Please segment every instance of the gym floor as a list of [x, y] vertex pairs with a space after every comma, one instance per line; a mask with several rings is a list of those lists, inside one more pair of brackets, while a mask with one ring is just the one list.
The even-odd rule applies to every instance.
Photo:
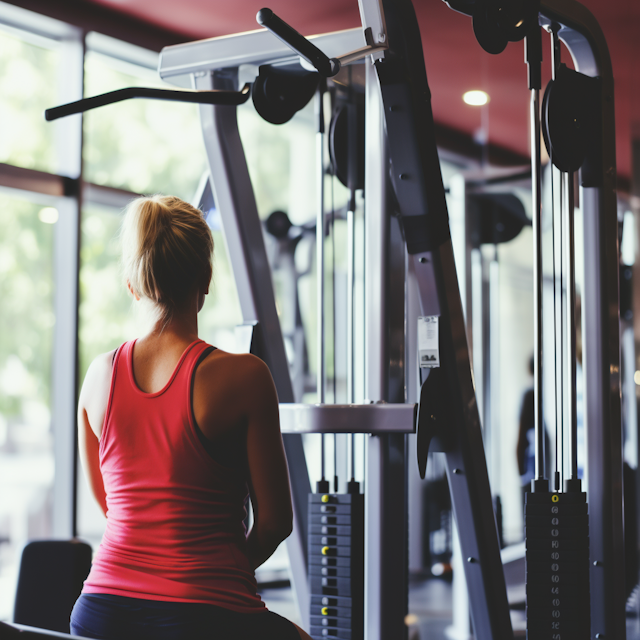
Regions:
[[[452, 591], [450, 582], [434, 578], [423, 580], [411, 580], [409, 592], [409, 640], [470, 640], [457, 634], [452, 626]], [[299, 623], [295, 602], [290, 588], [260, 590], [261, 596], [271, 610]], [[640, 640], [640, 594], [630, 599], [627, 609], [627, 640]], [[524, 611], [512, 610], [512, 620], [516, 638], [525, 638], [524, 628], [525, 622]]]
[[[409, 613], [408, 622], [410, 622], [409, 640], [453, 640], [445, 631], [452, 623], [452, 607], [451, 586], [449, 582], [437, 579], [431, 579], [420, 581], [411, 581], [409, 592]], [[297, 609], [291, 588], [267, 589], [259, 591], [269, 609], [299, 624]]]

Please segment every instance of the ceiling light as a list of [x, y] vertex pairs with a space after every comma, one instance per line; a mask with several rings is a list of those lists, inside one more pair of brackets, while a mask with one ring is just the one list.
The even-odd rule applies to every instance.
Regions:
[[463, 100], [466, 104], [474, 106], [481, 106], [487, 104], [490, 100], [489, 96], [486, 92], [479, 90], [474, 90], [468, 91], [463, 95]]
[[59, 214], [56, 208], [50, 207], [45, 207], [39, 211], [38, 218], [44, 223], [50, 224], [54, 224], [59, 220]]

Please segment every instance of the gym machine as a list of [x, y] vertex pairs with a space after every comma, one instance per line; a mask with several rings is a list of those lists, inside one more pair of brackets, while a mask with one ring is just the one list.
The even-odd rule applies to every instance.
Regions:
[[[349, 47], [332, 44], [347, 33], [311, 38], [312, 43], [329, 55], [360, 45], [366, 55], [379, 58], [375, 66], [366, 64], [366, 142], [365, 197], [367, 308], [366, 316], [367, 398], [388, 401], [390, 384], [387, 302], [391, 288], [387, 275], [393, 252], [401, 248], [407, 262], [395, 274], [402, 286], [410, 272], [417, 287], [419, 312], [433, 320], [439, 317], [441, 369], [431, 369], [430, 383], [424, 387], [418, 424], [425, 423], [428, 438], [430, 415], [444, 421], [449, 416], [437, 412], [467, 405], [459, 396], [451, 402], [441, 402], [448, 386], [460, 392], [459, 378], [464, 381], [465, 396], [473, 398], [468, 356], [465, 365], [458, 367], [453, 354], [458, 347], [467, 353], [459, 296], [448, 233], [444, 195], [432, 131], [432, 123], [414, 115], [426, 107], [418, 95], [428, 96], [419, 37], [410, 4], [382, 13], [379, 6], [363, 6], [364, 26], [381, 42], [404, 42], [407, 46], [394, 66], [382, 61], [384, 49], [358, 31], [351, 34], [361, 41]], [[402, 499], [404, 491], [404, 437], [387, 433], [369, 438], [366, 483], [365, 638], [402, 637], [405, 633], [406, 593], [398, 593], [398, 585], [407, 585], [404, 531], [406, 512]], [[477, 412], [472, 399], [469, 425], [460, 414], [455, 417], [460, 434], [448, 448], [447, 462], [457, 519], [463, 523], [463, 547], [474, 600], [472, 607], [477, 637], [510, 637], [511, 629]], [[222, 216], [232, 261], [242, 242], [231, 244], [227, 228], [231, 227], [234, 237], [243, 226], [245, 250], [236, 255], [243, 282], [252, 280], [246, 275], [257, 246], [247, 246], [248, 228], [256, 204], [239, 198], [252, 193], [238, 184], [247, 174], [243, 156], [238, 153], [235, 115], [215, 107], [201, 109], [216, 199]], [[281, 69], [294, 57], [286, 46], [274, 53], [275, 41], [266, 39], [265, 31], [164, 49], [159, 71], [164, 78], [187, 73], [194, 74], [196, 88], [231, 88], [229, 65], [277, 63]], [[298, 432], [325, 431], [346, 430], [378, 434], [376, 415], [398, 413], [405, 405], [350, 405], [344, 406], [319, 405], [314, 407], [282, 405], [282, 432], [288, 431], [291, 419]], [[396, 196], [401, 213], [408, 212], [402, 228], [388, 217], [388, 204], [393, 195], [387, 184], [387, 152], [392, 159]], [[307, 67], [317, 53], [275, 20], [277, 34], [305, 58]], [[398, 79], [412, 74], [421, 85], [414, 96]], [[432, 212], [435, 239], [422, 229], [424, 211]], [[337, 67], [336, 62], [324, 61], [317, 70], [328, 75]], [[421, 150], [414, 142], [416, 130], [427, 139]], [[451, 330], [450, 313], [458, 320], [458, 332], [452, 336]], [[225, 217], [225, 208], [242, 212], [242, 216]], [[402, 245], [402, 232], [411, 246], [408, 256]], [[450, 383], [440, 374], [447, 366]], [[265, 332], [264, 319], [247, 318], [260, 323]], [[383, 112], [389, 136], [384, 136]], [[299, 600], [298, 582], [293, 578]], [[366, 410], [373, 422], [364, 418]], [[254, 267], [252, 277], [259, 275]]]
[[[281, 402], [281, 422], [291, 474], [294, 505], [294, 531], [288, 541], [293, 583], [304, 626], [308, 628], [315, 596], [328, 609], [316, 635], [371, 640], [406, 637], [407, 571], [406, 434], [417, 430], [418, 464], [423, 475], [429, 449], [443, 452], [462, 552], [475, 636], [480, 640], [511, 638], [512, 633], [490, 489], [437, 150], [420, 34], [410, 0], [359, 0], [363, 28], [305, 39], [267, 9], [258, 13], [265, 30], [168, 47], [162, 53], [158, 72], [164, 80], [191, 75], [194, 92], [178, 92], [201, 104], [200, 114], [211, 173], [212, 194], [221, 217], [245, 324], [253, 327], [252, 342], [271, 369]], [[363, 65], [365, 78], [365, 397], [368, 403], [323, 404], [324, 366], [319, 365], [319, 404], [296, 405], [273, 293], [262, 230], [237, 125], [235, 106], [249, 99], [249, 88], [238, 89], [239, 70], [259, 67], [251, 92], [255, 109], [271, 123], [285, 122], [312, 99], [325, 80], [353, 63]], [[594, 113], [574, 115], [579, 106], [561, 89], [550, 91], [544, 104], [548, 138], [555, 162], [582, 139], [578, 133], [563, 141], [567, 118], [596, 125], [596, 143], [585, 148], [586, 165], [570, 156], [560, 170], [581, 171], [586, 255], [583, 313], [588, 437], [589, 553], [591, 632], [598, 638], [624, 638], [622, 525], [617, 233], [612, 76], [607, 47], [597, 22], [583, 6], [572, 0], [501, 4], [479, 0], [448, 0], [451, 8], [472, 15], [475, 33], [484, 48], [498, 54], [509, 41], [525, 38], [531, 93], [536, 298], [536, 371], [537, 477], [530, 503], [557, 497], [560, 505], [581, 494], [572, 459], [568, 492], [550, 494], [542, 459], [541, 291], [539, 86], [540, 24], [568, 46], [578, 70], [577, 88], [588, 97]], [[322, 485], [316, 495], [311, 492], [301, 439], [300, 433], [369, 433], [365, 476], [363, 576], [353, 572], [351, 589], [362, 589], [362, 615], [353, 607], [348, 624], [321, 599], [335, 596], [312, 577], [314, 535], [305, 516], [310, 493], [312, 506], [342, 506], [341, 497]], [[552, 598], [541, 597], [529, 639], [587, 637], [588, 630], [552, 635], [557, 609]], [[325, 207], [320, 203], [317, 222], [319, 274], [323, 274]], [[48, 119], [98, 106], [80, 101], [63, 112], [49, 113]], [[323, 148], [323, 129], [318, 127], [319, 150]], [[561, 103], [558, 121], [552, 103]], [[319, 353], [323, 353], [323, 333], [319, 333]], [[353, 614], [364, 616], [362, 629]]]
[[[525, 58], [529, 68], [529, 88], [531, 92], [531, 131], [535, 266], [535, 376], [536, 475], [525, 508], [527, 572], [527, 634], [529, 638], [600, 638], [625, 638], [622, 512], [622, 456], [620, 419], [618, 255], [612, 77], [608, 51], [598, 25], [585, 9], [572, 3], [540, 4], [515, 3], [510, 7], [500, 7], [496, 4], [450, 1], [450, 7], [472, 16], [475, 35], [483, 48], [490, 53], [499, 54], [510, 40], [525, 38]], [[559, 342], [560, 380], [555, 380], [556, 465], [551, 488], [545, 471], [542, 365], [542, 254], [541, 229], [542, 211], [540, 145], [541, 128], [552, 165], [551, 223], [556, 227], [554, 183], [558, 182], [560, 209], [559, 284], [556, 277], [556, 250], [554, 237], [553, 258], [554, 311], [553, 330], [555, 347]], [[576, 388], [575, 211], [574, 173], [579, 172], [583, 214], [585, 264], [583, 302], [588, 449], [587, 479], [590, 504], [589, 510], [578, 473]], [[541, 26], [551, 34], [552, 79], [540, 104]], [[560, 41], [565, 42], [577, 70], [570, 70], [560, 62]], [[556, 318], [556, 297], [559, 297], [559, 327]], [[562, 397], [566, 387], [567, 407]], [[569, 428], [563, 433], [565, 418]]]

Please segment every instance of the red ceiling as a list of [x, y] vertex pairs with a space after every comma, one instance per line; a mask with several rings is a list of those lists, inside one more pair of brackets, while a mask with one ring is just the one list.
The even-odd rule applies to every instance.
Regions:
[[[486, 54], [474, 40], [470, 18], [452, 11], [440, 0], [414, 0], [422, 36], [436, 122], [472, 135], [481, 125], [480, 109], [464, 105], [460, 96], [469, 89], [482, 88], [492, 97], [488, 109], [489, 142], [523, 154], [528, 154], [528, 95], [522, 42], [510, 44], [505, 52], [497, 56]], [[255, 13], [266, 4], [305, 35], [345, 29], [360, 26], [357, 0], [325, 0], [321, 2], [302, 2], [298, 0], [182, 0], [178, 3], [173, 0], [88, 0], [197, 39], [256, 29]], [[629, 178], [631, 171], [630, 139], [633, 133], [640, 139], [640, 72], [634, 63], [640, 63], [640, 2], [636, 0], [581, 0], [600, 22], [610, 48], [615, 79], [617, 164], [619, 175]]]

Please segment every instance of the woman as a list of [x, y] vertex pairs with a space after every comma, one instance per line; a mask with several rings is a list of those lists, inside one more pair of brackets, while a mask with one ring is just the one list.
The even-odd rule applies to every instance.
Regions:
[[[267, 610], [256, 591], [254, 572], [292, 531], [292, 511], [287, 468], [280, 432], [276, 392], [267, 365], [252, 355], [233, 355], [210, 346], [198, 339], [197, 315], [204, 303], [212, 275], [213, 238], [201, 212], [175, 197], [156, 196], [134, 200], [126, 211], [122, 228], [123, 264], [128, 288], [139, 304], [149, 304], [155, 312], [155, 324], [148, 334], [96, 359], [89, 368], [80, 395], [78, 414], [81, 461], [94, 495], [108, 520], [105, 535], [71, 617], [71, 633], [94, 638], [176, 639], [180, 638], [310, 640], [308, 635], [292, 623]], [[243, 522], [249, 492], [255, 522], [247, 536]]]

